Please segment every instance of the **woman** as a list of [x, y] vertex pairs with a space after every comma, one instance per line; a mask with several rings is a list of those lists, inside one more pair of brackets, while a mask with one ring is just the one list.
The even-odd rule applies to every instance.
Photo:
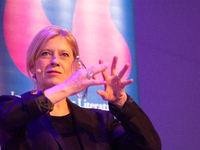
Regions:
[[[160, 139], [149, 119], [133, 100], [130, 96], [125, 93], [125, 86], [131, 84], [133, 80], [122, 81], [121, 79], [130, 65], [126, 64], [117, 76], [116, 70], [117, 58], [115, 55], [112, 63], [110, 76], [106, 73], [107, 64], [100, 60], [100, 64], [91, 67], [87, 69], [79, 69], [72, 74], [72, 63], [79, 54], [77, 43], [75, 39], [70, 32], [59, 27], [55, 26], [50, 26], [40, 31], [35, 37], [29, 47], [27, 53], [27, 69], [29, 76], [35, 78], [37, 85], [37, 91], [33, 91], [22, 94], [20, 98], [12, 96], [0, 96], [0, 141], [3, 150], [12, 149], [18, 150], [33, 149], [50, 150], [65, 149], [69, 150], [78, 149], [90, 150], [133, 149], [161, 149]], [[67, 97], [78, 93], [93, 85], [105, 85], [105, 91], [96, 91], [104, 100], [109, 102], [109, 112], [100, 110], [82, 108], [72, 103]], [[95, 74], [102, 73], [104, 81], [95, 80]]]

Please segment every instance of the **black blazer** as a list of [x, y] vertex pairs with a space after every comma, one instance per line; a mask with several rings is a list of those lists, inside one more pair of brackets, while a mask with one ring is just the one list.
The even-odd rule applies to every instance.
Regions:
[[[81, 147], [85, 150], [131, 150], [136, 149], [159, 150], [161, 149], [161, 144], [160, 139], [150, 120], [132, 99], [128, 95], [129, 99], [125, 104], [122, 110], [118, 110], [113, 106], [109, 104], [110, 112], [96, 109], [90, 109], [82, 108], [72, 103], [68, 98], [67, 101], [71, 110], [71, 113], [77, 129]], [[52, 103], [46, 99], [43, 93], [32, 95], [28, 91], [19, 98], [14, 96], [0, 96], [0, 143], [2, 147], [2, 150], [30, 150], [34, 149], [49, 150], [66, 149], [65, 145], [59, 132], [55, 125], [52, 121], [48, 113], [51, 109]]]

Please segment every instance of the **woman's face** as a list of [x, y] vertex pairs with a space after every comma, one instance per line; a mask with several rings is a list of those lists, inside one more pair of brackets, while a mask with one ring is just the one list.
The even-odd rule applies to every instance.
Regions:
[[[46, 43], [39, 53], [39, 57], [36, 59], [35, 64], [34, 71], [32, 72], [36, 72], [37, 84], [37, 89], [46, 89], [63, 82], [64, 81], [69, 78], [72, 74], [71, 66], [74, 59], [72, 49], [64, 37], [59, 35], [54, 37], [48, 41]], [[39, 68], [42, 72], [37, 71]]]

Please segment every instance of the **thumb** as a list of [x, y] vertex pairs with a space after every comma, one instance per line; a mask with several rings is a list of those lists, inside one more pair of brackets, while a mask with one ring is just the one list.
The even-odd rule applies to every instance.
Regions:
[[98, 90], [97, 93], [98, 94], [103, 98], [101, 99], [104, 99], [105, 101], [106, 93], [102, 90]]

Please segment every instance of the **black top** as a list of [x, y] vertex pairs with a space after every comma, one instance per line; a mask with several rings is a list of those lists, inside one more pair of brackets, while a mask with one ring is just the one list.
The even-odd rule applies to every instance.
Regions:
[[66, 148], [70, 150], [77, 150], [81, 149], [78, 136], [77, 131], [75, 125], [74, 121], [73, 123], [72, 115], [71, 114], [67, 114], [69, 115], [58, 117], [60, 116], [51, 116], [52, 121], [54, 122], [62, 137], [64, 142], [65, 142]]

